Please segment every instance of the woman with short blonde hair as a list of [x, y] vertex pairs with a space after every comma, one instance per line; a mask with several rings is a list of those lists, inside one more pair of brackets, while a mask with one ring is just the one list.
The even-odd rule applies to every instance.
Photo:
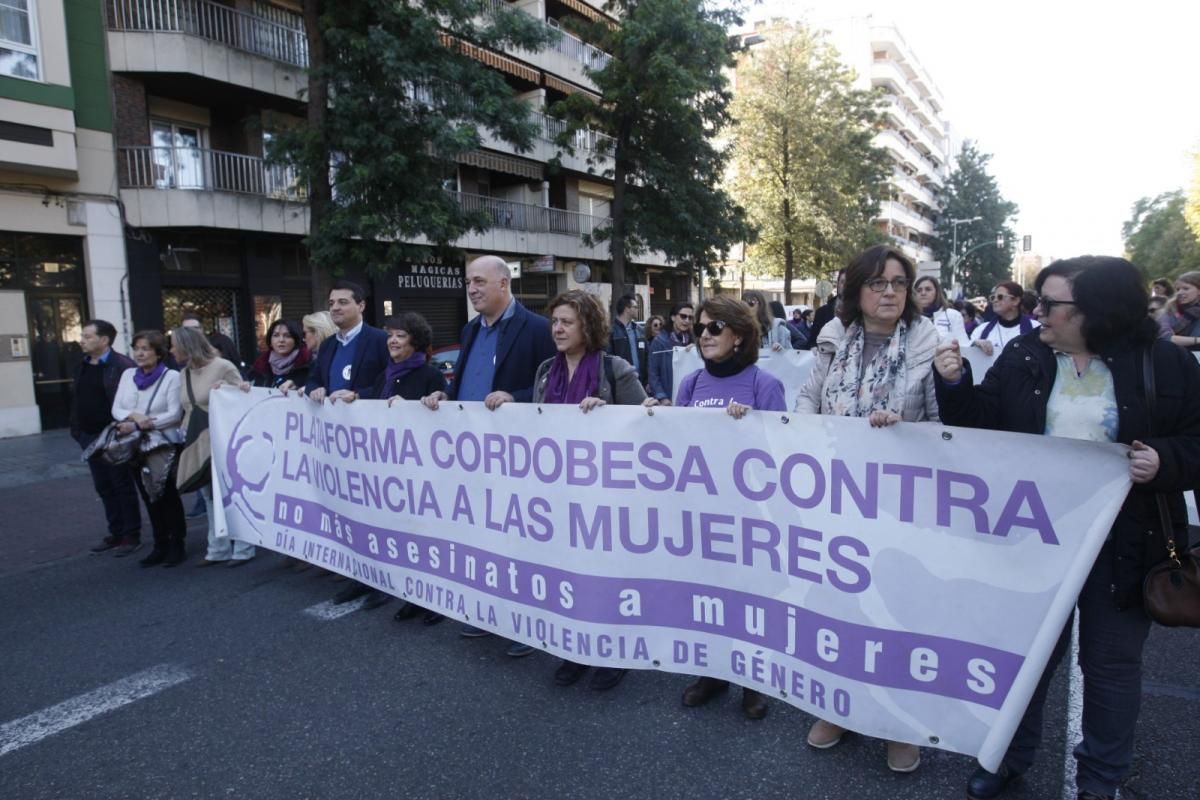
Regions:
[[327, 338], [335, 334], [336, 328], [328, 311], [319, 311], [303, 316], [302, 322], [305, 344], [311, 354], [311, 358], [315, 361], [317, 352], [321, 343]]

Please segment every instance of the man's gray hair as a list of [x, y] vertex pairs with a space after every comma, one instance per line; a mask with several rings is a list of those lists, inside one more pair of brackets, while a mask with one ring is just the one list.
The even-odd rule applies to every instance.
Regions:
[[512, 272], [506, 261], [501, 257], [494, 255], [484, 255], [473, 260], [472, 263], [480, 263], [494, 269], [500, 277], [511, 280]]

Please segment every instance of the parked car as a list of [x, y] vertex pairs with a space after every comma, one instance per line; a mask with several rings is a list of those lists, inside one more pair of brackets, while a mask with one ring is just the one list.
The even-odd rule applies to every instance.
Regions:
[[430, 363], [440, 370], [448, 382], [454, 378], [456, 364], [461, 352], [461, 346], [458, 344], [453, 344], [434, 349]]

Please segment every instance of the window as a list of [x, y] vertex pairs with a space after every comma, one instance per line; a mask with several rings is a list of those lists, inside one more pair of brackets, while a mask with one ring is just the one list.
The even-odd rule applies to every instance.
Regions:
[[[166, 189], [202, 189], [206, 188], [204, 154], [202, 148], [203, 130], [195, 126], [154, 120], [151, 126], [155, 182], [155, 188]], [[9, 0], [0, 0], [1, 4]]]
[[39, 60], [36, 35], [34, 0], [0, 0], [0, 75], [36, 80], [40, 80]]

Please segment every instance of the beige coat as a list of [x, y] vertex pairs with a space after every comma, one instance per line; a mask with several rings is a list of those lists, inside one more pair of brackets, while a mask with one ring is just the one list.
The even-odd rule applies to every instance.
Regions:
[[[923, 315], [909, 325], [906, 368], [906, 383], [901, 416], [904, 421], [939, 421], [933, 377], [933, 357], [938, 341], [938, 334], [934, 325]], [[846, 333], [846, 327], [835, 317], [821, 329], [816, 346], [813, 350], [815, 361], [808, 379], [798, 394], [794, 410], [797, 413], [821, 413], [821, 403], [826, 377], [833, 358]]]
[[[214, 387], [222, 383], [237, 385], [242, 381], [242, 376], [234, 365], [227, 360], [216, 358], [201, 369], [184, 368], [181, 372], [179, 381], [180, 401], [183, 410], [182, 430], [186, 436], [191, 418], [193, 407], [188, 391], [187, 379], [190, 374], [192, 388], [197, 406], [207, 412], [209, 405], [209, 396]], [[180, 456], [177, 478], [180, 485], [196, 473], [211, 456], [209, 433], [206, 428], [195, 443], [186, 447]]]

